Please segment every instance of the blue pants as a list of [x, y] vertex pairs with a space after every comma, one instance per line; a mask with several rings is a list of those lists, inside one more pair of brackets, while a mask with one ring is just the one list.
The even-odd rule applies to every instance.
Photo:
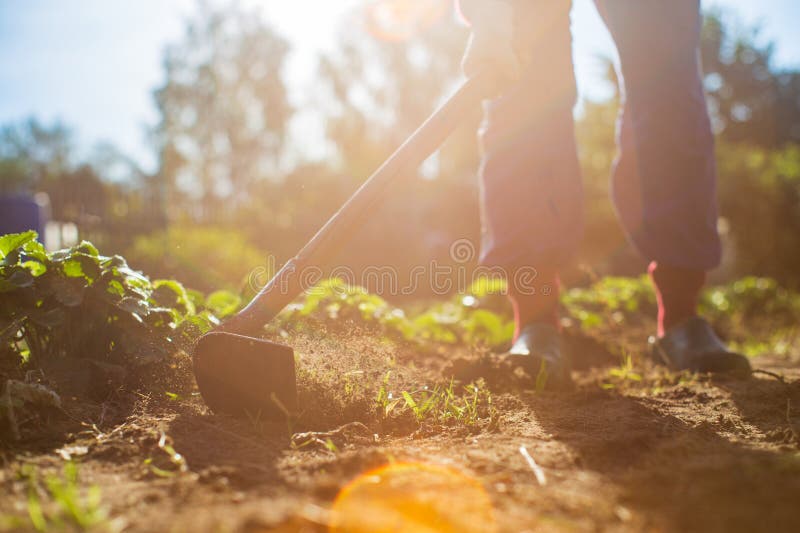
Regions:
[[[698, 53], [701, 22], [699, 0], [595, 0], [618, 48], [623, 100], [617, 127], [618, 154], [612, 174], [612, 194], [617, 214], [631, 242], [646, 259], [677, 267], [708, 270], [718, 265], [721, 251], [717, 230], [716, 179], [713, 138], [701, 79]], [[531, 60], [520, 80], [501, 97], [486, 104], [486, 115], [481, 131], [482, 148], [481, 185], [483, 230], [482, 259], [485, 265], [506, 267], [531, 266], [538, 268], [560, 266], [574, 254], [582, 235], [583, 217], [582, 192], [572, 113], [576, 95], [572, 58], [569, 14], [561, 2], [530, 2], [531, 13], [518, 13], [517, 50], [528, 51]]]

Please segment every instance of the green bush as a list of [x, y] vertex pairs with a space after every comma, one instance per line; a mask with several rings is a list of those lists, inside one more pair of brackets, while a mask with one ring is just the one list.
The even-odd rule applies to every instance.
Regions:
[[256, 249], [238, 232], [212, 227], [175, 226], [166, 230], [139, 237], [125, 254], [131, 265], [156, 277], [179, 279], [187, 286], [207, 293], [219, 289], [238, 292], [247, 287], [249, 276], [255, 272], [259, 274], [258, 280], [262, 281], [273, 273], [266, 271], [267, 254]]

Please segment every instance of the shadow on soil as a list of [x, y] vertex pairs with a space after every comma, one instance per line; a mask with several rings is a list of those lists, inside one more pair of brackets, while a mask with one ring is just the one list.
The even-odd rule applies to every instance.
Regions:
[[[621, 503], [648, 516], [655, 528], [676, 531], [800, 531], [800, 515], [797, 511], [797, 496], [800, 492], [800, 456], [797, 449], [781, 451], [750, 439], [724, 438], [719, 434], [731, 429], [722, 422], [709, 422], [711, 411], [683, 414], [679, 419], [664, 408], [665, 403], [656, 398], [635, 398], [603, 393], [578, 393], [565, 396], [542, 396], [529, 398], [526, 402], [544, 428], [554, 434], [577, 453], [581, 467], [598, 472], [621, 490]], [[769, 411], [785, 400], [787, 387], [777, 382], [778, 387], [759, 379], [752, 379], [746, 382], [728, 383], [744, 421], [765, 429], [779, 425], [777, 419], [765, 418], [762, 411]], [[683, 404], [690, 405], [697, 400], [687, 397]]]

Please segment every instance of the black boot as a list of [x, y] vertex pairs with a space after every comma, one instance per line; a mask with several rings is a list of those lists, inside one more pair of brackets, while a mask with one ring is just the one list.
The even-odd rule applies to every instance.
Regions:
[[662, 338], [650, 337], [651, 351], [654, 357], [661, 362], [676, 370], [689, 370], [695, 372], [728, 373], [745, 376], [751, 374], [751, 369], [748, 359], [743, 355], [730, 351], [715, 333], [707, 321], [696, 316], [688, 319], [668, 329]]
[[550, 390], [568, 388], [571, 384], [569, 365], [562, 354], [560, 333], [556, 327], [548, 323], [533, 323], [522, 327], [518, 337], [506, 355], [507, 360], [516, 367], [520, 367], [535, 380], [536, 388], [544, 388]]

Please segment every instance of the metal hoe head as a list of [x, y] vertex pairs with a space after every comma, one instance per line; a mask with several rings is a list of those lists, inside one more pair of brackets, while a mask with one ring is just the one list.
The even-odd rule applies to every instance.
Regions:
[[201, 337], [194, 348], [193, 359], [194, 373], [203, 399], [214, 412], [242, 416], [259, 417], [263, 419], [282, 420], [297, 407], [294, 352], [291, 347], [245, 336], [228, 333], [214, 332]]

